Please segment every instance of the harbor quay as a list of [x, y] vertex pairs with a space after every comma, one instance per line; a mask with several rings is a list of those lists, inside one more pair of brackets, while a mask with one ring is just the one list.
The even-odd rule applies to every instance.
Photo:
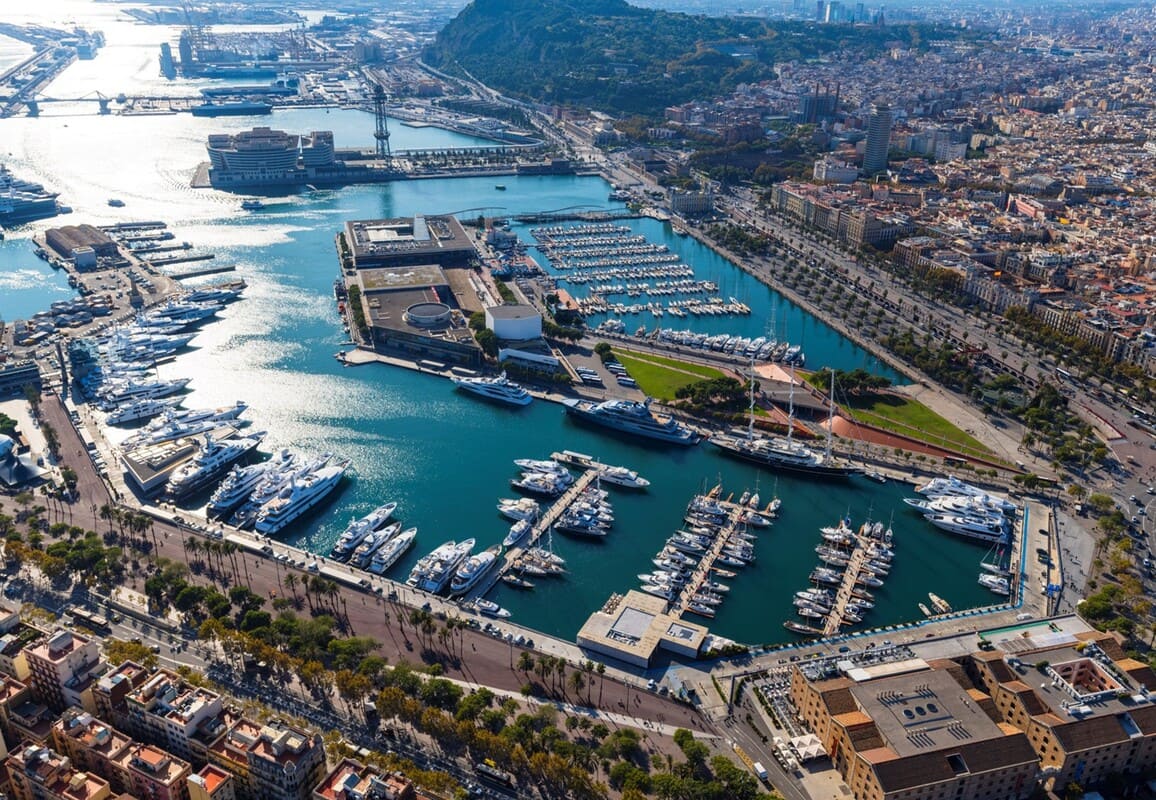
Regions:
[[[158, 530], [169, 533], [162, 545], [162, 552], [168, 557], [181, 558], [180, 540], [191, 535], [198, 535], [229, 542], [245, 549], [243, 569], [247, 580], [258, 592], [275, 592], [277, 597], [284, 596], [283, 577], [289, 570], [301, 576], [321, 575], [340, 583], [342, 597], [347, 601], [352, 612], [354, 628], [359, 634], [372, 635], [384, 642], [390, 639], [389, 627], [382, 620], [387, 607], [421, 608], [427, 605], [431, 613], [474, 622], [479, 631], [470, 633], [471, 639], [485, 655], [488, 673], [484, 682], [491, 682], [510, 691], [517, 691], [523, 678], [508, 666], [526, 649], [564, 655], [571, 664], [578, 664], [587, 659], [595, 659], [608, 663], [608, 674], [622, 681], [614, 700], [608, 700], [606, 705], [623, 713], [617, 703], [622, 702], [632, 708], [638, 695], [647, 704], [660, 698], [659, 690], [663, 690], [696, 703], [716, 692], [710, 680], [695, 685], [693, 675], [682, 672], [686, 666], [702, 666], [697, 659], [711, 651], [711, 647], [718, 645], [720, 653], [727, 646], [722, 637], [711, 636], [707, 627], [690, 621], [689, 617], [669, 616], [662, 618], [665, 611], [653, 613], [653, 609], [666, 606], [664, 599], [639, 591], [629, 590], [625, 593], [629, 600], [616, 607], [627, 618], [620, 620], [612, 613], [606, 630], [618, 636], [640, 630], [631, 624], [638, 622], [646, 623], [652, 613], [661, 635], [653, 638], [656, 642], [665, 639], [666, 644], [655, 648], [653, 659], [644, 664], [630, 664], [604, 651], [578, 644], [573, 637], [558, 629], [549, 631], [551, 635], [542, 633], [544, 626], [537, 624], [519, 607], [512, 605], [517, 623], [506, 620], [496, 620], [481, 613], [471, 604], [477, 595], [471, 592], [457, 602], [405, 586], [402, 582], [368, 574], [344, 565], [335, 564], [324, 553], [329, 541], [306, 532], [282, 538], [273, 537], [267, 538], [209, 521], [200, 515], [198, 509], [159, 504], [151, 498], [136, 499], [134, 492], [119, 470], [109, 470], [110, 477], [118, 497], [135, 505], [139, 502], [158, 520]], [[412, 396], [429, 397], [431, 402], [440, 402], [440, 398], [430, 394], [426, 376], [432, 374], [449, 378], [483, 371], [483, 367], [457, 363], [442, 353], [456, 353], [467, 344], [468, 328], [461, 323], [479, 311], [485, 313], [486, 308], [501, 304], [499, 289], [494, 279], [485, 269], [475, 270], [469, 261], [475, 258], [482, 262], [489, 253], [483, 248], [476, 257], [467, 250], [455, 254], [455, 238], [439, 227], [438, 215], [430, 215], [433, 224], [427, 224], [425, 234], [413, 218], [401, 218], [401, 222], [386, 220], [387, 225], [366, 225], [365, 251], [359, 257], [386, 254], [392, 251], [421, 250], [411, 242], [416, 235], [418, 243], [425, 241], [431, 250], [414, 254], [410, 262], [395, 266], [393, 273], [389, 266], [364, 261], [360, 267], [352, 267], [353, 271], [368, 279], [366, 283], [350, 282], [349, 269], [343, 268], [343, 286], [347, 311], [349, 306], [349, 289], [357, 285], [368, 320], [373, 320], [379, 329], [373, 336], [387, 336], [384, 340], [369, 340], [368, 346], [340, 345], [345, 351], [344, 361], [351, 364], [369, 360], [405, 365], [414, 374], [406, 376], [390, 375], [388, 382], [404, 385]], [[581, 346], [560, 348], [563, 363], [576, 373], [576, 364], [588, 369], [599, 370], [605, 381], [606, 388], [583, 385], [570, 390], [595, 399], [606, 399], [611, 397], [636, 398], [641, 396], [636, 389], [615, 386], [611, 375], [602, 368], [596, 356], [587, 351], [588, 341]], [[387, 324], [403, 319], [407, 313], [420, 322], [434, 325], [429, 333], [410, 331], [410, 335], [426, 337], [437, 350], [417, 351], [390, 346], [393, 342], [412, 343], [403, 337], [391, 340], [396, 334], [386, 330]], [[665, 718], [664, 726], [678, 719], [678, 724], [705, 730], [709, 725], [695, 717], [691, 705], [667, 701], [664, 705], [651, 708], [647, 713], [653, 721], [661, 713]], [[576, 569], [572, 564], [573, 578], [553, 589], [541, 583], [531, 602], [540, 606], [553, 605], [541, 598], [557, 598], [569, 593], [578, 584], [586, 581], [591, 571], [587, 565]], [[798, 645], [783, 651], [768, 662], [776, 667], [778, 658], [789, 658], [791, 654], [822, 651], [839, 646], [850, 646], [858, 641], [869, 643], [868, 639], [850, 639], [848, 645], [833, 645], [841, 639], [833, 637], [818, 644]], [[789, 527], [761, 534], [765, 539], [759, 546], [780, 549], [786, 536], [795, 532], [796, 522]], [[329, 366], [333, 366], [333, 353], [339, 348], [335, 343], [340, 332], [327, 329], [320, 336], [311, 337], [323, 342], [324, 354]], [[372, 370], [360, 371], [355, 378], [352, 371], [342, 371], [339, 366], [336, 380], [344, 380], [351, 384], [381, 385], [372, 380]], [[744, 586], [742, 577], [737, 579], [733, 594], [740, 596], [729, 603], [743, 602], [742, 594], [753, 595], [760, 593], [763, 577], [752, 580], [751, 586]], [[363, 492], [371, 472], [378, 468], [369, 461], [362, 461], [354, 492], [347, 489], [348, 496]], [[97, 439], [98, 450], [107, 464], [118, 464], [118, 454], [113, 441]], [[528, 323], [518, 315], [505, 319], [498, 315], [491, 315], [489, 325], [518, 327]], [[97, 431], [101, 425], [101, 413], [78, 408], [82, 420]], [[531, 283], [530, 296], [525, 295], [516, 280], [509, 285], [523, 300], [540, 302], [540, 295]], [[540, 397], [562, 398], [563, 394], [547, 384], [542, 384], [547, 391], [531, 387], [532, 391]], [[508, 606], [512, 590], [499, 585], [493, 599]], [[615, 583], [607, 582], [601, 589], [604, 599], [607, 593], [628, 590], [616, 577]], [[326, 298], [332, 274], [325, 281], [320, 298], [334, 305], [341, 302], [340, 297]], [[472, 240], [471, 248], [476, 246], [478, 231], [463, 225], [462, 230], [465, 240]], [[615, 451], [615, 461], [630, 463], [642, 469], [642, 465], [633, 461], [635, 456]], [[400, 640], [395, 654], [392, 645], [387, 645], [391, 661], [407, 654]], [[606, 451], [577, 444], [568, 438], [563, 446], [575, 447], [608, 456]], [[899, 462], [889, 476], [898, 477], [904, 470], [910, 475], [915, 473], [909, 466]], [[216, 323], [229, 330], [228, 336], [233, 336], [239, 318]], [[430, 262], [441, 257], [450, 260], [463, 257], [464, 263], [439, 265]], [[631, 526], [630, 535], [645, 534], [647, 525], [636, 523]], [[743, 366], [739, 358], [731, 358], [735, 374], [741, 373]], [[656, 458], [644, 448], [639, 448], [637, 458]], [[752, 472], [732, 480], [752, 482], [756, 479]], [[504, 416], [498, 424], [505, 430], [509, 430], [510, 416]], [[481, 633], [487, 624], [498, 631], [498, 636]], [[375, 223], [379, 221], [360, 213], [354, 219]], [[771, 478], [769, 474], [763, 474], [764, 492], [769, 490]], [[873, 632], [872, 636], [895, 640], [888, 632]], [[194, 357], [180, 356], [180, 364], [195, 363]], [[569, 437], [578, 435], [578, 430], [567, 427], [563, 432]], [[932, 627], [915, 628], [912, 636], [918, 636]], [[407, 284], [403, 279], [407, 271], [417, 275]], [[385, 484], [380, 493], [395, 492], [394, 486]], [[978, 616], [961, 618], [957, 625], [967, 624], [967, 619], [983, 619]], [[490, 574], [490, 580], [497, 584], [499, 574], [496, 570]], [[348, 510], [357, 506], [343, 506], [342, 517], [348, 517]], [[353, 329], [356, 325], [352, 315], [346, 315]], [[697, 459], [691, 469], [702, 472]], [[1035, 536], [1036, 525], [1032, 525], [1028, 535]], [[250, 303], [256, 307], [261, 300], [255, 297]], [[388, 599], [395, 590], [398, 596], [396, 601]], [[426, 533], [439, 527], [430, 526], [422, 530]], [[332, 241], [332, 233], [326, 233], [327, 243]], [[316, 372], [324, 375], [324, 367], [317, 367]], [[610, 447], [618, 443], [607, 437]], [[455, 405], [452, 414], [459, 414], [459, 408]], [[332, 318], [326, 321], [330, 327], [335, 323]], [[616, 547], [622, 545], [621, 541], [607, 546]], [[490, 192], [498, 192], [493, 186], [487, 186]], [[671, 454], [672, 460], [682, 457], [677, 454]], [[802, 581], [806, 574], [800, 573], [797, 578]], [[936, 620], [926, 625], [948, 622]], [[644, 471], [652, 477], [649, 465]], [[749, 751], [756, 754], [760, 751], [752, 747]], [[378, 346], [379, 352], [373, 352], [370, 348]], [[525, 642], [532, 642], [533, 647], [529, 649]], [[441, 273], [427, 269], [434, 266]], [[689, 470], [680, 463], [678, 469]], [[324, 520], [330, 527], [336, 523]], [[481, 677], [476, 675], [468, 679], [475, 680]], [[425, 340], [415, 340], [424, 346]], [[751, 641], [746, 636], [739, 641]], [[649, 689], [653, 679], [655, 689]], [[377, 494], [379, 490], [376, 486], [372, 493]], [[517, 304], [531, 306], [532, 302]], [[765, 656], [759, 651], [758, 659]], [[1016, 614], [1025, 612], [999, 612]]]
[[[141, 311], [162, 302], [180, 291], [182, 278], [233, 272], [233, 265], [218, 265], [210, 268], [190, 270], [174, 275], [165, 273], [161, 268], [191, 260], [210, 260], [213, 254], [186, 255], [192, 244], [165, 245], [174, 236], [160, 220], [100, 226], [82, 224], [51, 228], [32, 238], [36, 254], [55, 269], [66, 272], [69, 284], [81, 296], [73, 301], [63, 302], [20, 324], [7, 326], [5, 343], [19, 352], [30, 352], [56, 333], [66, 331], [70, 339], [87, 336], [132, 319]], [[170, 248], [176, 249], [178, 256], [170, 255]]]
[[301, 135], [261, 126], [246, 131], [210, 135], [206, 146], [210, 161], [197, 164], [190, 186], [237, 192], [274, 192], [313, 187], [330, 187], [404, 180], [462, 177], [496, 177], [524, 174], [574, 174], [577, 168], [568, 160], [538, 154], [544, 143], [531, 137], [490, 134], [492, 145], [444, 148], [409, 148], [393, 151], [389, 146], [388, 122], [380, 107], [376, 111], [379, 147], [374, 151], [336, 148], [333, 131], [323, 130]]

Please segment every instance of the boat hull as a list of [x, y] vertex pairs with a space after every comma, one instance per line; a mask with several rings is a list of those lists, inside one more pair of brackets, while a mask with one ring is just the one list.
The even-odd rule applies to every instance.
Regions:
[[762, 455], [713, 439], [709, 442], [728, 456], [764, 467], [769, 470], [817, 478], [836, 480], [847, 479], [861, 472], [858, 468], [852, 466], [834, 465], [814, 465], [800, 464], [768, 458]]
[[565, 413], [579, 421], [603, 429], [658, 443], [682, 446], [692, 446], [697, 444], [702, 438], [684, 428], [675, 434], [624, 423], [601, 415], [579, 405], [573, 401], [564, 402]]

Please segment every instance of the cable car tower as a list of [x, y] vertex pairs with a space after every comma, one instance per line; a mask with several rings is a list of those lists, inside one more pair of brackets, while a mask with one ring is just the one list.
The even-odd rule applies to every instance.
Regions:
[[374, 91], [374, 110], [376, 126], [374, 136], [376, 143], [376, 155], [378, 160], [384, 161], [388, 164], [392, 162], [389, 140], [390, 136], [385, 111], [385, 92], [381, 84], [376, 84]]

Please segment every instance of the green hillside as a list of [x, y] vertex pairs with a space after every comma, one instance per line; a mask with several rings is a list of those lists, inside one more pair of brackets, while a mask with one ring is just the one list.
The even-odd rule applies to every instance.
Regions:
[[880, 51], [885, 44], [948, 38], [953, 34], [914, 28], [825, 25], [708, 17], [636, 8], [620, 0], [475, 0], [442, 30], [423, 56], [431, 65], [451, 73], [466, 72], [506, 94], [524, 99], [588, 107], [616, 113], [658, 115], [664, 107], [694, 99], [706, 100], [733, 89], [737, 84], [770, 78], [775, 62], [816, 58], [845, 49]]

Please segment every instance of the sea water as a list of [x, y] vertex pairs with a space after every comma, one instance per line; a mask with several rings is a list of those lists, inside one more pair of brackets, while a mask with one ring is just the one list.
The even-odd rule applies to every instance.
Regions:
[[[498, 191], [492, 178], [422, 180], [299, 193], [273, 199], [262, 212], [242, 212], [238, 195], [188, 187], [208, 134], [265, 125], [298, 133], [331, 128], [340, 147], [372, 147], [373, 117], [353, 110], [291, 110], [260, 118], [99, 117], [90, 103], [48, 105], [40, 119], [17, 118], [0, 121], [8, 162], [17, 173], [57, 191], [76, 211], [70, 216], [23, 226], [0, 247], [0, 280], [27, 287], [21, 294], [2, 292], [4, 319], [22, 318], [68, 294], [63, 278], [32, 257], [28, 236], [53, 225], [167, 219], [178, 240], [212, 251], [250, 284], [243, 298], [202, 329], [190, 350], [159, 369], [161, 377], [191, 376], [187, 408], [247, 401], [254, 428], [269, 431], [263, 449], [286, 447], [308, 453], [328, 451], [351, 457], [354, 470], [334, 499], [283, 532], [284, 540], [325, 555], [349, 520], [390, 499], [399, 502], [398, 517], [420, 529], [416, 546], [389, 574], [402, 580], [416, 559], [448, 539], [476, 538], [478, 551], [501, 540], [509, 526], [494, 510], [498, 498], [515, 495], [507, 482], [518, 474], [511, 460], [569, 448], [636, 469], [653, 482], [646, 493], [611, 492], [617, 522], [603, 542], [554, 537], [554, 548], [567, 559], [567, 577], [541, 580], [532, 592], [499, 585], [491, 596], [525, 624], [569, 639], [611, 593], [637, 587], [636, 574], [654, 570], [650, 560], [679, 524], [690, 496], [720, 482], [728, 493], [758, 489], [766, 503], [775, 493], [784, 500], [779, 521], [759, 535], [758, 560], [729, 582], [734, 588], [709, 626], [721, 635], [752, 644], [790, 639], [781, 622], [795, 617], [791, 596], [806, 586], [821, 528], [847, 513], [856, 525], [867, 518], [893, 522], [898, 555], [866, 624], [879, 625], [919, 618], [917, 605], [931, 589], [960, 608], [997, 599], [974, 581], [986, 549], [937, 531], [900, 502], [907, 489], [857, 478], [842, 484], [776, 475], [724, 457], [707, 444], [687, 449], [655, 446], [574, 424], [557, 405], [538, 401], [522, 410], [496, 406], [456, 393], [445, 379], [377, 364], [346, 369], [333, 357], [344, 339], [331, 288], [338, 271], [333, 239], [347, 219], [461, 213], [462, 217], [504, 216], [584, 205], [611, 207], [608, 184], [597, 178], [566, 176], [502, 176], [506, 191]], [[873, 357], [694, 240], [678, 237], [660, 222], [641, 218], [623, 224], [675, 250], [704, 278], [753, 308], [750, 317], [662, 319], [664, 325], [754, 337], [773, 333], [804, 345], [810, 366], [890, 372]], [[110, 43], [94, 61], [74, 63], [53, 86], [54, 96], [77, 97], [98, 88], [107, 95], [128, 72], [129, 89], [155, 87], [155, 43], [146, 42], [140, 28], [102, 24]], [[394, 123], [394, 148], [469, 146], [478, 140], [433, 128], [414, 129]], [[125, 201], [123, 209], [106, 205], [111, 196]], [[514, 227], [529, 242], [529, 226]]]

